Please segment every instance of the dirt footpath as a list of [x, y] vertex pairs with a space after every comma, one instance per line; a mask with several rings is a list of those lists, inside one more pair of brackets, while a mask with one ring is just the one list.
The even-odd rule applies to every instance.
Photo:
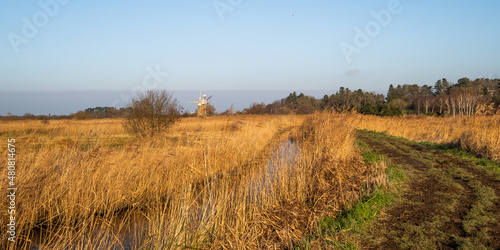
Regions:
[[500, 180], [470, 161], [459, 158], [444, 151], [402, 140], [360, 130], [357, 137], [367, 145], [376, 153], [382, 155], [392, 163], [398, 165], [400, 170], [407, 174], [407, 180], [398, 196], [396, 205], [383, 211], [375, 222], [362, 237], [362, 247], [369, 249], [454, 249], [458, 248], [473, 249], [500, 249]]

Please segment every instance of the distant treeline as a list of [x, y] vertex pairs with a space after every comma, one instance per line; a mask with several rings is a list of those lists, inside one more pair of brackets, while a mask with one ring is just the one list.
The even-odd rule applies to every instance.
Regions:
[[9, 114], [6, 116], [0, 117], [3, 120], [23, 120], [27, 119], [31, 120], [68, 119], [75, 119], [82, 120], [89, 119], [112, 118], [122, 118], [126, 116], [129, 109], [127, 108], [119, 108], [119, 109], [112, 107], [96, 107], [94, 108], [88, 108], [83, 111], [79, 111], [68, 115], [34, 115], [30, 113], [26, 113], [21, 116], [16, 116]]
[[[126, 118], [130, 111], [130, 108], [100, 107], [96, 107], [92, 108], [88, 108], [82, 111], [78, 111], [78, 112], [67, 115], [34, 115], [30, 113], [26, 113], [21, 116], [15, 116], [9, 113], [7, 116], [0, 116], [0, 120], [47, 120], [68, 119], [85, 120], [92, 119], [115, 118]], [[190, 114], [185, 112], [181, 115], [185, 117], [190, 116], [196, 116], [196, 114]]]
[[244, 109], [242, 113], [249, 114], [308, 114], [327, 109], [333, 109], [337, 111], [350, 111], [355, 110], [360, 113], [373, 115], [390, 116], [396, 116], [404, 114], [451, 115], [460, 114], [464, 115], [483, 114], [493, 114], [499, 109], [500, 101], [500, 79], [489, 79], [481, 78], [471, 81], [467, 78], [460, 78], [456, 84], [448, 82], [446, 78], [436, 80], [434, 86], [425, 85], [421, 86], [415, 84], [411, 85], [407, 84], [395, 86], [390, 85], [386, 96], [372, 92], [366, 92], [360, 89], [352, 91], [348, 88], [340, 87], [339, 91], [329, 96], [325, 95], [322, 99], [318, 99], [294, 92], [287, 97], [269, 104], [261, 103], [254, 103], [248, 108]]
[[[254, 103], [242, 111], [234, 113], [232, 108], [217, 114], [214, 107], [210, 105], [210, 115], [244, 114], [278, 114], [282, 115], [291, 114], [309, 114], [323, 110], [350, 111], [355, 110], [359, 113], [384, 116], [397, 116], [405, 114], [448, 115], [454, 115], [493, 114], [499, 112], [500, 100], [500, 79], [479, 78], [472, 81], [465, 77], [460, 79], [455, 83], [448, 82], [446, 78], [437, 80], [433, 86], [427, 85], [420, 86], [416, 84], [411, 85], [407, 84], [394, 86], [390, 85], [386, 96], [372, 92], [366, 92], [361, 89], [352, 91], [348, 88], [342, 87], [335, 94], [327, 95], [320, 99], [294, 92], [286, 97], [269, 104], [261, 103]], [[27, 113], [22, 116], [16, 116], [9, 114], [5, 116], [0, 116], [0, 120], [10, 120], [33, 119], [43, 120], [54, 119], [80, 119], [123, 118], [127, 116], [130, 108], [100, 107], [95, 107], [67, 115], [35, 115]], [[196, 114], [184, 112], [183, 117], [196, 116]]]

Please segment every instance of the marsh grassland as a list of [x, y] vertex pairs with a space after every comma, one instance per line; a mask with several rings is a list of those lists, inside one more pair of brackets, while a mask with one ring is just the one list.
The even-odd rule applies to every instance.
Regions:
[[3, 192], [0, 198], [2, 249], [29, 249], [36, 247], [48, 249], [173, 249], [186, 247], [204, 249], [244, 249], [322, 246], [327, 248], [339, 237], [322, 235], [318, 222], [325, 218], [334, 218], [360, 200], [371, 195], [373, 190], [387, 187], [386, 163], [363, 161], [363, 149], [358, 147], [356, 141], [357, 129], [374, 130], [409, 139], [455, 145], [497, 161], [500, 156], [500, 123], [498, 117], [442, 118], [413, 117], [391, 118], [325, 112], [306, 116], [224, 116], [205, 118], [184, 118], [167, 132], [146, 138], [132, 136], [124, 132], [121, 119], [32, 121], [2, 121], [0, 125], [1, 153], [7, 154], [7, 138], [16, 138], [16, 185], [18, 189], [16, 200], [16, 243], [7, 242], [7, 190], [7, 171], [2, 167], [0, 183]]
[[[314, 229], [316, 219], [326, 213], [332, 215], [348, 203], [358, 198], [362, 186], [371, 181], [368, 177], [377, 175], [377, 171], [359, 161], [359, 155], [354, 143], [354, 130], [345, 124], [338, 114], [320, 114], [312, 116], [255, 116], [217, 117], [205, 119], [185, 118], [166, 133], [148, 138], [136, 138], [125, 133], [120, 120], [54, 121], [44, 124], [39, 121], [4, 122], [0, 126], [1, 139], [15, 138], [17, 142], [17, 236], [16, 244], [9, 244], [5, 239], [6, 225], [2, 222], [2, 245], [11, 249], [38, 246], [53, 248], [74, 247], [84, 249], [129, 248], [176, 248], [186, 246], [201, 248], [242, 248], [286, 246], [299, 242], [304, 233]], [[1, 209], [5, 219], [7, 208], [6, 195], [2, 195]], [[0, 183], [6, 187], [6, 178]], [[296, 150], [288, 150], [293, 144]]]

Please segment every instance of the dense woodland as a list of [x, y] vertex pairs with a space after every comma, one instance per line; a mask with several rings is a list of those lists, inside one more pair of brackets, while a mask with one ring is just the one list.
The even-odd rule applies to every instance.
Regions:
[[[294, 92], [286, 97], [269, 104], [261, 103], [254, 103], [242, 111], [234, 113], [232, 108], [218, 114], [213, 106], [208, 107], [210, 115], [247, 114], [277, 114], [281, 115], [292, 114], [309, 114], [318, 111], [333, 109], [340, 112], [345, 111], [356, 111], [364, 114], [386, 116], [397, 116], [405, 114], [420, 114], [446, 116], [484, 114], [492, 114], [499, 113], [500, 105], [500, 79], [479, 78], [472, 81], [465, 77], [460, 79], [455, 83], [451, 83], [445, 78], [437, 80], [434, 85], [425, 85], [421, 86], [416, 84], [390, 85], [386, 96], [372, 92], [366, 92], [361, 89], [351, 90], [342, 86], [335, 94], [327, 95], [320, 99]], [[0, 116], [2, 120], [36, 119], [42, 120], [55, 119], [82, 119], [116, 118], [125, 117], [129, 113], [129, 108], [99, 107], [85, 109], [69, 115], [52, 116], [48, 115], [41, 115], [37, 116], [27, 113], [22, 116], [14, 116], [10, 114], [6, 116]], [[196, 114], [183, 113], [183, 116], [196, 116]]]
[[467, 78], [460, 78], [456, 84], [451, 83], [444, 77], [436, 81], [433, 86], [427, 85], [420, 86], [416, 84], [411, 85], [407, 84], [394, 86], [390, 85], [386, 96], [372, 92], [366, 92], [360, 89], [352, 91], [348, 88], [341, 87], [338, 92], [329, 96], [325, 95], [322, 99], [318, 100], [313, 97], [293, 92], [287, 97], [269, 104], [255, 103], [242, 112], [249, 114], [308, 114], [318, 110], [333, 109], [340, 111], [350, 111], [355, 110], [360, 113], [373, 115], [392, 116], [406, 114], [449, 115], [455, 115], [494, 114], [499, 109], [500, 101], [500, 79], [488, 79], [482, 78], [472, 81]]

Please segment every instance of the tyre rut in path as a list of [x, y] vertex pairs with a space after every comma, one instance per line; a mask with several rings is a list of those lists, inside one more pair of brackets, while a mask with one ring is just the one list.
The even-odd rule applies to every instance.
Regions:
[[376, 222], [368, 228], [362, 237], [361, 243], [363, 248], [386, 249], [424, 248], [438, 249], [475, 248], [500, 249], [500, 192], [500, 180], [471, 162], [457, 157], [443, 151], [411, 142], [365, 131], [358, 131], [358, 138], [366, 144], [375, 153], [382, 155], [407, 175], [407, 180], [398, 194], [397, 202], [394, 206], [381, 212]]

